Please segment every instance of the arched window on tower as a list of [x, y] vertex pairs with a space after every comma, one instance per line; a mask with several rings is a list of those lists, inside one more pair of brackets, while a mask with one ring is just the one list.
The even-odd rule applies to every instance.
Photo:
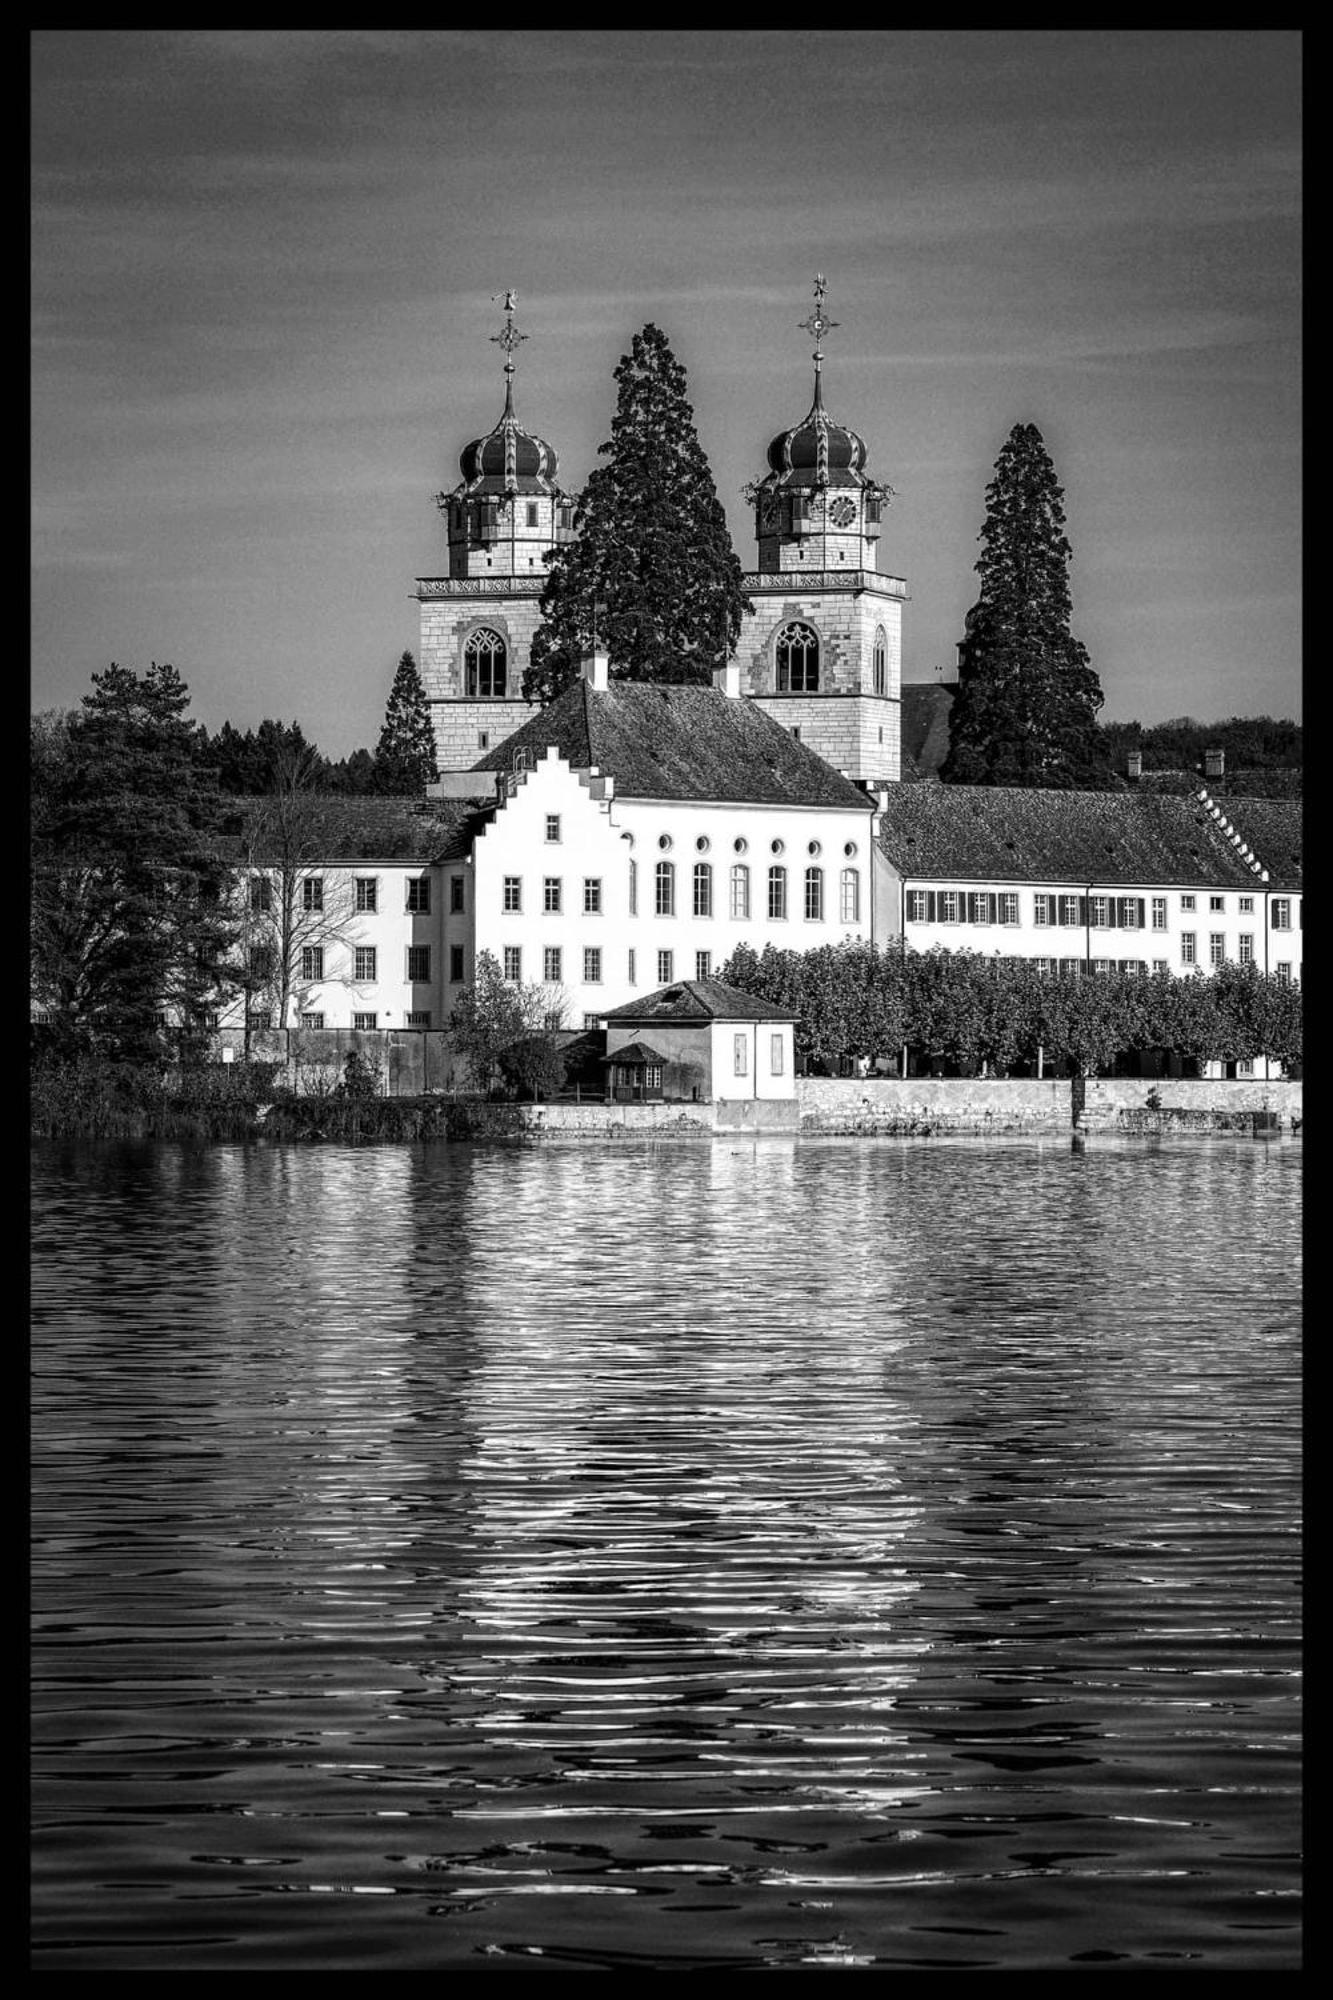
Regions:
[[884, 696], [887, 692], [887, 641], [884, 627], [878, 627], [875, 633], [872, 658], [873, 694]]
[[469, 698], [503, 698], [506, 693], [506, 647], [503, 639], [494, 629], [482, 627], [470, 633], [464, 652], [466, 691]]
[[806, 624], [792, 621], [779, 632], [776, 644], [776, 675], [778, 692], [817, 693], [819, 676], [819, 640], [814, 630]]

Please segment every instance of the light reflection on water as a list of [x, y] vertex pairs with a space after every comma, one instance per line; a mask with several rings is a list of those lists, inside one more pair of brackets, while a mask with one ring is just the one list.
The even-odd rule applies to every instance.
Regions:
[[35, 1157], [35, 1932], [42, 1966], [495, 1968], [538, 1957], [571, 1967], [837, 1964], [924, 1967], [1127, 1963], [1289, 1968], [1296, 1963], [1298, 1143], [745, 1142], [634, 1148], [38, 1148]]

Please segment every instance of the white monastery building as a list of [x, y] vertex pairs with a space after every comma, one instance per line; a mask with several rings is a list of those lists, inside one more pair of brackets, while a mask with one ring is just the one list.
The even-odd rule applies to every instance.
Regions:
[[[814, 402], [802, 421], [773, 438], [766, 472], [752, 486], [759, 566], [743, 579], [751, 601], [734, 654], [709, 688], [618, 681], [604, 652], [585, 661], [582, 680], [542, 710], [521, 696], [549, 553], [573, 534], [574, 500], [558, 486], [556, 453], [515, 415], [513, 294], [506, 295], [504, 408], [495, 429], [464, 447], [459, 485], [437, 499], [446, 524], [448, 575], [419, 579], [422, 677], [431, 706], [442, 776], [426, 800], [325, 799], [293, 894], [300, 912], [286, 1022], [252, 1007], [253, 1025], [343, 1029], [442, 1029], [484, 951], [518, 984], [543, 987], [566, 1027], [641, 1020], [631, 1011], [662, 990], [708, 995], [737, 945], [807, 949], [848, 939], [926, 950], [936, 945], [1031, 958], [1048, 970], [1188, 975], [1234, 961], [1297, 980], [1302, 959], [1300, 809], [1295, 801], [1143, 792], [1065, 793], [902, 782], [902, 580], [875, 567], [889, 488], [868, 476], [866, 443], [823, 408], [823, 279], [816, 281]], [[237, 801], [233, 833], [254, 909], [276, 894], [277, 871], [255, 828], [260, 801]]]

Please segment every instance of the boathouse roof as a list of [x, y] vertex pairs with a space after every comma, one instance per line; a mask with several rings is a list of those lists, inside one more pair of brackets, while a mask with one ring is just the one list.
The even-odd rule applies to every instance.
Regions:
[[682, 1024], [718, 1021], [778, 1020], [790, 1022], [797, 1018], [797, 1009], [780, 1006], [718, 980], [679, 981], [609, 1011], [602, 1017], [607, 1023], [627, 1024], [639, 1021]]

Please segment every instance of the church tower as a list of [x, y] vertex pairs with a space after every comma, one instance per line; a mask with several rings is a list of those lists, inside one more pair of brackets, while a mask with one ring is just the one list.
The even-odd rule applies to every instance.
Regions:
[[802, 422], [776, 436], [768, 448], [768, 472], [746, 490], [755, 507], [758, 568], [742, 580], [755, 609], [743, 621], [736, 651], [741, 691], [851, 779], [870, 783], [899, 780], [903, 579], [877, 573], [878, 540], [891, 489], [866, 475], [867, 445], [854, 431], [829, 419], [822, 391], [823, 337], [837, 324], [824, 316], [825, 279], [815, 277], [815, 310], [802, 327], [814, 336], [814, 403]]
[[551, 548], [573, 539], [573, 499], [557, 485], [558, 462], [551, 446], [519, 424], [513, 404], [514, 350], [527, 337], [514, 323], [516, 295], [506, 292], [504, 328], [490, 338], [504, 350], [505, 400], [501, 418], [492, 431], [468, 444], [460, 456], [461, 483], [436, 499], [447, 526], [448, 575], [416, 579], [421, 609], [420, 674], [430, 704], [440, 772], [466, 770], [521, 725], [530, 711], [521, 694]]

